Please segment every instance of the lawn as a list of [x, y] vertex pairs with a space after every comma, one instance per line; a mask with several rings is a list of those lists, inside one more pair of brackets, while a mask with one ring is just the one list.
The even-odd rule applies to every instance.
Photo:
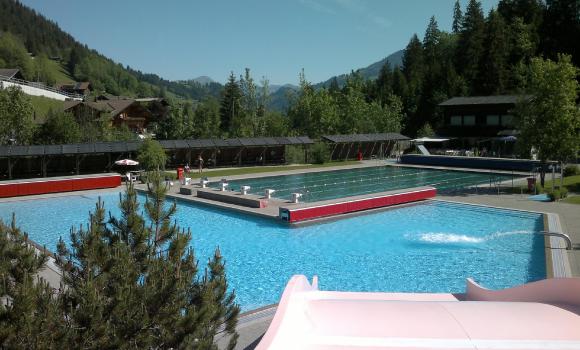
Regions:
[[[575, 192], [580, 193], [580, 175], [576, 175], [574, 176], [564, 177], [564, 187], [565, 187], [571, 192]], [[552, 181], [546, 179], [544, 188], [547, 189], [551, 189], [552, 187]], [[555, 182], [556, 187], [560, 187], [560, 179], [556, 179]]]
[[52, 78], [53, 77], [57, 83], [69, 83], [74, 82], [74, 81], [67, 70], [66, 70], [60, 62], [52, 60], [48, 60], [48, 64], [47, 69]]
[[[336, 162], [331, 162], [323, 164], [293, 165], [267, 166], [253, 167], [224, 169], [204, 171], [202, 174], [198, 173], [197, 168], [193, 167], [188, 175], [188, 177], [195, 179], [203, 177], [223, 177], [239, 175], [255, 174], [271, 172], [279, 172], [291, 170], [313, 169], [318, 168], [359, 164], [359, 161], [340, 161]], [[166, 174], [173, 177], [176, 175], [176, 171], [166, 171]]]
[[580, 196], [573, 196], [566, 198], [561, 201], [565, 203], [576, 204], [580, 205]]
[[64, 107], [64, 103], [65, 102], [41, 96], [28, 96], [32, 103], [34, 111], [34, 122], [38, 124], [43, 123], [46, 119], [47, 114], [49, 110], [62, 111]]

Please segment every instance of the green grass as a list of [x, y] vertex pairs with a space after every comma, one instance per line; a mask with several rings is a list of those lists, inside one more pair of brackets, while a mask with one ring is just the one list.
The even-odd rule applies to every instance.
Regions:
[[[564, 187], [565, 187], [571, 192], [580, 192], [580, 175], [574, 175], [576, 176], [564, 177]], [[546, 179], [545, 183], [544, 188], [547, 190], [552, 188], [552, 181]], [[558, 187], [560, 186], [560, 179], [556, 179], [555, 182], [555, 186]], [[546, 178], [550, 175], [546, 174]]]
[[580, 205], [580, 196], [573, 196], [566, 198], [561, 201], [561, 202], [573, 204], [577, 204]]
[[[190, 173], [188, 173], [188, 177], [195, 179], [203, 177], [223, 177], [239, 175], [255, 174], [271, 172], [279, 172], [293, 170], [311, 169], [338, 166], [344, 166], [348, 165], [359, 164], [359, 161], [340, 161], [336, 162], [331, 162], [323, 164], [295, 165], [268, 166], [241, 168], [227, 169], [227, 168], [216, 170], [205, 171], [200, 174], [196, 168], [192, 166]], [[176, 171], [166, 171], [167, 176], [175, 176]]]
[[69, 73], [60, 62], [49, 60], [47, 66], [47, 70], [51, 77], [55, 79], [56, 83], [69, 83], [74, 81], [74, 80], [70, 75]]
[[65, 102], [41, 96], [28, 96], [32, 103], [34, 111], [34, 123], [40, 124], [45, 121], [49, 110], [62, 111], [64, 107], [64, 103]]

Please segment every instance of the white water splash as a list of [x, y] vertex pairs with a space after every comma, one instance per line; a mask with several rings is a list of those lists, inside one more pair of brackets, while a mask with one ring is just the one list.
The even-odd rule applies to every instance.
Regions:
[[496, 239], [507, 236], [523, 234], [532, 234], [532, 231], [520, 230], [515, 231], [497, 232], [488, 235], [482, 236], [472, 236], [463, 234], [445, 233], [431, 232], [419, 234], [416, 239], [423, 242], [430, 243], [442, 244], [449, 243], [482, 243], [491, 240]]
[[433, 243], [481, 243], [486, 239], [483, 237], [476, 237], [464, 235], [447, 233], [424, 233], [419, 236], [419, 240], [424, 242]]

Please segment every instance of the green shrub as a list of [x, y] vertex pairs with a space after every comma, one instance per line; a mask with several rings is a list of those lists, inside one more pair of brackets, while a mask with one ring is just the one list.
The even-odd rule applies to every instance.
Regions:
[[563, 199], [567, 197], [568, 192], [567, 188], [563, 187], [561, 188], [557, 188], [553, 190], [547, 191], [547, 194], [551, 201], [555, 201]]
[[305, 162], [304, 156], [305, 156], [304, 148], [301, 146], [287, 146], [286, 149], [285, 159], [287, 164], [304, 164]]
[[329, 161], [330, 159], [330, 153], [326, 144], [322, 143], [316, 143], [310, 147], [309, 153], [310, 155], [310, 162], [316, 164], [322, 164]]
[[563, 171], [563, 176], [565, 177], [574, 176], [580, 174], [580, 170], [579, 170], [577, 165], [569, 165], [565, 167]]

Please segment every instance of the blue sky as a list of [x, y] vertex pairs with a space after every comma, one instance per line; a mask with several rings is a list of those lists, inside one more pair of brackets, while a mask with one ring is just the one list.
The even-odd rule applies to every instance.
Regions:
[[[336, 75], [369, 65], [406, 46], [413, 32], [422, 37], [430, 17], [435, 16], [441, 29], [450, 31], [454, 0], [263, 0], [200, 1], [180, 0], [153, 1], [148, 0], [21, 0], [24, 4], [30, 6], [53, 21], [81, 42], [122, 64], [172, 80], [194, 78], [203, 74], [221, 82], [225, 81], [231, 70], [239, 76], [247, 66], [256, 80], [266, 75], [271, 84], [297, 83], [299, 71], [304, 68], [308, 80], [315, 83]], [[498, 4], [497, 0], [482, 0], [485, 13]], [[463, 10], [468, 0], [461, 0]]]

